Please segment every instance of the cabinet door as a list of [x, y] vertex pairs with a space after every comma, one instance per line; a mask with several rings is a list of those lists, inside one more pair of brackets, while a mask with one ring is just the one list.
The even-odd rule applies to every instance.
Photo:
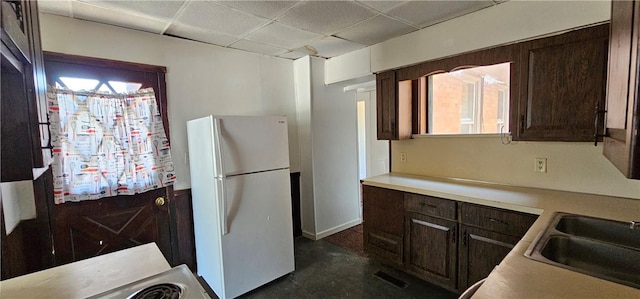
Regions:
[[[26, 180], [33, 180], [32, 167], [32, 161], [29, 125], [30, 125], [24, 74], [7, 63], [8, 60], [3, 52], [2, 59], [1, 83], [0, 132], [1, 138], [0, 142], [2, 145], [0, 153], [1, 158], [1, 172], [0, 177], [2, 182]], [[18, 64], [22, 67], [22, 62]]]
[[419, 277], [449, 289], [456, 290], [457, 280], [456, 265], [457, 257], [456, 238], [457, 222], [414, 213], [407, 213], [406, 218], [405, 253], [406, 267], [409, 272], [413, 273]]
[[412, 109], [413, 89], [412, 80], [408, 80], [400, 82], [397, 81], [395, 71], [388, 71], [376, 75], [376, 85], [377, 135], [377, 140], [395, 140], [410, 139], [412, 134]]
[[403, 249], [404, 212], [403, 207], [404, 193], [400, 191], [362, 185], [363, 199], [363, 238], [365, 250], [373, 257], [384, 263], [396, 266], [401, 266], [403, 262]]
[[376, 89], [377, 93], [376, 98], [377, 124], [377, 136], [378, 140], [394, 140], [398, 139], [397, 129], [396, 131], [397, 113], [396, 100], [397, 96], [396, 81], [396, 75], [395, 71], [388, 71], [376, 75]]
[[461, 225], [461, 229], [459, 255], [459, 287], [462, 291], [474, 283], [488, 276], [495, 266], [499, 264], [512, 249], [518, 241], [518, 238], [463, 225]]
[[637, 73], [638, 39], [640, 35], [640, 22], [638, 18], [640, 14], [640, 3], [633, 1], [612, 1], [611, 18], [611, 36], [609, 48], [609, 61], [607, 86], [606, 129], [607, 137], [605, 137], [603, 153], [627, 178], [640, 179], [640, 122], [637, 116], [640, 112], [640, 102], [637, 98], [638, 89], [637, 80]]
[[[513, 140], [568, 141], [594, 141], [594, 134], [603, 130], [595, 128], [596, 112], [602, 110], [604, 105], [608, 43], [608, 26], [606, 24], [521, 44], [519, 84], [520, 88], [514, 107], [517, 111], [517, 119], [512, 121]], [[602, 120], [598, 126], [602, 128]]]

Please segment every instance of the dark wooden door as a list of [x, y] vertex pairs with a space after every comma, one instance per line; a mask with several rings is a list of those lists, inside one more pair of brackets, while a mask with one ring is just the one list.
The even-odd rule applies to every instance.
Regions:
[[519, 240], [518, 238], [473, 227], [461, 225], [461, 231], [459, 251], [459, 289], [464, 290], [476, 282], [488, 276], [495, 266], [499, 264]]
[[[75, 203], [71, 202], [60, 204], [49, 203], [49, 209], [55, 259], [57, 265], [71, 262], [151, 242], [155, 242], [168, 261], [173, 262], [174, 243], [171, 242], [174, 228], [171, 211], [173, 190], [170, 186], [134, 195], [112, 197]], [[165, 68], [161, 67], [51, 53], [45, 53], [45, 67], [48, 84], [52, 85], [63, 83], [62, 77], [80, 78], [97, 80], [95, 88], [106, 82], [127, 82], [140, 84], [139, 88], [153, 87], [160, 107], [166, 135], [169, 136], [166, 109], [167, 105], [165, 83]]]
[[456, 241], [457, 222], [428, 216], [416, 213], [407, 213], [406, 217], [405, 264], [407, 269], [420, 277], [449, 289], [457, 290], [457, 239]]

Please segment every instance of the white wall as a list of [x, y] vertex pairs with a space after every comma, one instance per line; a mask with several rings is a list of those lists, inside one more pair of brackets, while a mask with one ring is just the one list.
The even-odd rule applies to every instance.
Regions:
[[7, 235], [11, 233], [18, 225], [21, 220], [32, 219], [36, 218], [36, 212], [33, 188], [33, 181], [27, 181], [5, 182], [0, 184], [0, 198], [4, 215], [5, 226]]
[[170, 126], [170, 137], [177, 178], [174, 189], [185, 189], [190, 187], [189, 170], [184, 158], [187, 151], [186, 121], [195, 118], [211, 114], [221, 114], [262, 115], [271, 114], [287, 116], [289, 125], [289, 139], [291, 172], [299, 171], [299, 157], [292, 61], [190, 41], [111, 26], [45, 14], [40, 14], [43, 49], [48, 51], [165, 66], [167, 70], [168, 111]]
[[[296, 85], [296, 93], [298, 104], [298, 123], [302, 165], [301, 178], [301, 198], [303, 221], [303, 235], [313, 239], [318, 239], [361, 223], [360, 213], [358, 181], [356, 103], [355, 92], [344, 93], [342, 86], [324, 86], [324, 59], [304, 57], [295, 61]], [[310, 79], [310, 86], [305, 82]]]
[[311, 131], [311, 111], [312, 107], [311, 86], [311, 66], [310, 57], [306, 56], [295, 61], [293, 66], [294, 70], [295, 93], [296, 97], [297, 111], [298, 138], [300, 153], [300, 189], [301, 211], [301, 223], [303, 233], [308, 237], [314, 239], [316, 230], [316, 220], [314, 194], [313, 167], [313, 161]]
[[[595, 147], [592, 143], [516, 142], [509, 145], [502, 145], [498, 137], [429, 137], [392, 142], [392, 172], [403, 172], [424, 175], [462, 178], [516, 185], [609, 195], [640, 199], [640, 180], [627, 180], [602, 154], [602, 146]], [[369, 69], [373, 72], [390, 69], [469, 51], [558, 32], [610, 20], [610, 1], [509, 1], [493, 7], [476, 12], [403, 36], [371, 46], [370, 53], [364, 51], [348, 53], [352, 55], [370, 56], [370, 64], [342, 64], [343, 57], [332, 58], [327, 64], [330, 80], [339, 81]], [[536, 157], [548, 158], [548, 173], [533, 173], [533, 162]], [[408, 153], [407, 163], [400, 163], [400, 152]], [[341, 71], [346, 66], [361, 68], [356, 70]]]
[[326, 64], [327, 70], [326, 84], [355, 78], [368, 74], [409, 65], [456, 54], [513, 42], [568, 29], [606, 21], [610, 19], [610, 1], [604, 0], [582, 1], [546, 1], [512, 0], [444, 22], [362, 49], [329, 59]]
[[365, 118], [366, 128], [366, 168], [367, 176], [373, 176], [389, 172], [389, 141], [383, 140], [377, 140], [376, 117], [376, 93], [374, 89], [370, 91], [362, 92], [357, 93], [358, 100], [365, 102], [366, 110]]
[[[392, 141], [392, 171], [397, 172], [434, 176], [460, 178], [494, 182], [506, 184], [607, 195], [640, 199], [640, 180], [628, 180], [602, 155], [602, 145], [597, 147], [590, 143], [536, 142], [513, 142], [507, 145], [502, 144], [499, 137], [427, 137], [403, 141]], [[534, 158], [547, 158], [547, 173], [534, 173]], [[398, 156], [403, 152], [407, 154], [407, 163], [401, 163]]]

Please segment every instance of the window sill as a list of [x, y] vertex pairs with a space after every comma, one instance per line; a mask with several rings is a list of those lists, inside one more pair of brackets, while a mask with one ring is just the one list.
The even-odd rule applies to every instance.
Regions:
[[[430, 138], [500, 138], [503, 134], [497, 133], [490, 133], [486, 134], [414, 134], [412, 135], [412, 139]], [[510, 136], [510, 133], [504, 133], [504, 136], [505, 135]]]

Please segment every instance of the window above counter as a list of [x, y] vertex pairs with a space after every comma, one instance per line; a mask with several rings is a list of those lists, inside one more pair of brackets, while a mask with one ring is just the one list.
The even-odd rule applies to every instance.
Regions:
[[[594, 136], [602, 129], [602, 121], [594, 128], [596, 112], [603, 109], [609, 24], [602, 24], [556, 35], [449, 57], [378, 74], [387, 78], [385, 82], [378, 81], [378, 106], [396, 109], [378, 109], [378, 125], [397, 132], [378, 139], [396, 140], [407, 139], [416, 134], [431, 136], [442, 134], [453, 135], [465, 135], [511, 133], [513, 140], [559, 141], [594, 141]], [[391, 72], [396, 81], [389, 80]], [[399, 134], [408, 131], [412, 134]]]

